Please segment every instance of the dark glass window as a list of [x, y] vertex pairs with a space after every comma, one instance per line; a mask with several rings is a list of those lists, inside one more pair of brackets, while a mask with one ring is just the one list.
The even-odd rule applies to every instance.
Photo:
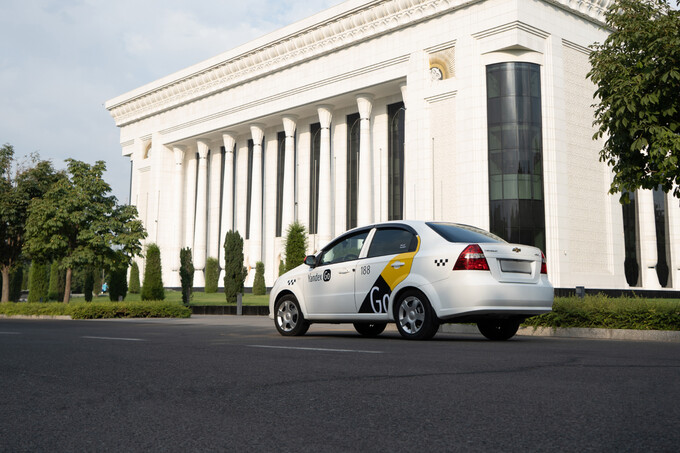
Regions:
[[249, 239], [250, 229], [251, 208], [252, 194], [252, 182], [253, 160], [253, 140], [249, 138], [248, 143], [248, 156], [247, 179], [247, 189], [246, 212], [246, 226], [245, 239]]
[[340, 239], [340, 240], [333, 244], [323, 252], [319, 260], [319, 265], [333, 264], [357, 259], [360, 253], [366, 238], [370, 230], [362, 230], [362, 231], [355, 233]]
[[637, 226], [636, 193], [628, 193], [630, 202], [622, 205], [625, 253], [624, 264], [624, 271], [627, 283], [632, 287], [638, 286], [639, 278], [639, 272], [640, 268], [638, 259], [639, 255], [639, 246], [637, 238]]
[[276, 228], [275, 237], [282, 237], [282, 218], [283, 196], [283, 189], [285, 165], [285, 132], [278, 132], [277, 137], [277, 173], [276, 206]]
[[346, 116], [347, 132], [347, 189], [346, 218], [346, 227], [348, 230], [357, 227], [357, 198], [358, 186], [359, 164], [360, 132], [360, 115], [358, 113]]
[[540, 82], [540, 66], [528, 63], [501, 63], [487, 66], [487, 103], [490, 227], [491, 232], [511, 242], [533, 245], [545, 251], [545, 229], [543, 193], [541, 101]]
[[417, 238], [412, 232], [397, 228], [386, 228], [377, 230], [371, 242], [370, 248], [367, 255], [368, 258], [387, 255], [393, 255], [415, 251], [417, 247]]
[[656, 233], [657, 255], [658, 259], [656, 269], [659, 281], [662, 287], [670, 287], [669, 268], [670, 257], [668, 253], [667, 240], [667, 221], [666, 196], [660, 186], [653, 191]]
[[311, 138], [310, 161], [310, 195], [309, 218], [309, 234], [316, 234], [318, 230], [318, 209], [320, 162], [321, 127], [319, 122], [310, 125]]
[[405, 121], [405, 105], [401, 102], [388, 106], [389, 129], [388, 144], [388, 220], [399, 220], [403, 219], [404, 187], [403, 189], [404, 166]]
[[505, 242], [503, 239], [489, 232], [472, 226], [466, 225], [438, 222], [428, 222], [427, 225], [446, 240], [455, 243], [482, 243]]

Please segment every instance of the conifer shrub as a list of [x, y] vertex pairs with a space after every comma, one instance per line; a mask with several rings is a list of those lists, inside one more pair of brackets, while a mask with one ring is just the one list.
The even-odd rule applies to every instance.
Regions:
[[160, 250], [156, 244], [152, 243], [147, 246], [146, 253], [146, 260], [143, 285], [141, 289], [141, 300], [165, 300], [165, 294], [162, 279], [162, 274]]
[[219, 265], [218, 258], [208, 257], [206, 261], [205, 274], [205, 293], [216, 293], [218, 288], [219, 274], [220, 270]]
[[94, 295], [99, 295], [102, 291], [102, 270], [99, 268], [95, 268], [93, 275], [94, 280], [93, 285], [93, 291]]
[[266, 286], [264, 276], [264, 262], [256, 262], [256, 272], [254, 278], [253, 286], [252, 291], [254, 295], [262, 295], [266, 294]]
[[18, 302], [21, 295], [21, 289], [24, 271], [23, 270], [23, 266], [20, 265], [15, 267], [10, 273], [9, 296], [9, 301]]
[[188, 305], [191, 300], [193, 284], [193, 281], [195, 269], [193, 265], [191, 249], [187, 247], [180, 250], [180, 267], [179, 271], [182, 290], [182, 301], [184, 305]]
[[128, 287], [127, 282], [127, 267], [121, 267], [119, 268], [115, 268], [110, 271], [109, 278], [109, 297], [111, 301], [124, 300], [127, 294]]
[[289, 225], [287, 232], [285, 244], [285, 271], [287, 272], [302, 264], [306, 255], [307, 245], [308, 245], [306, 228], [297, 221]]
[[88, 267], [85, 271], [85, 278], [83, 288], [84, 297], [87, 302], [91, 302], [93, 298], [94, 278], [94, 270]]
[[50, 268], [49, 264], [33, 261], [29, 269], [29, 282], [28, 286], [29, 290], [27, 302], [47, 302]]
[[226, 233], [225, 242], [225, 265], [224, 288], [225, 296], [227, 303], [236, 303], [237, 294], [243, 292], [243, 284], [247, 274], [247, 270], [243, 265], [244, 261], [243, 248], [243, 240], [237, 231], [230, 230]]
[[59, 286], [59, 276], [60, 278], [59, 263], [56, 261], [52, 262], [50, 267], [49, 282], [47, 298], [50, 301], [60, 301], [63, 297], [63, 291], [60, 295]]
[[139, 268], [136, 262], [134, 260], [131, 265], [130, 276], [129, 287], [128, 289], [131, 294], [139, 294], [141, 289], [140, 280], [140, 275]]

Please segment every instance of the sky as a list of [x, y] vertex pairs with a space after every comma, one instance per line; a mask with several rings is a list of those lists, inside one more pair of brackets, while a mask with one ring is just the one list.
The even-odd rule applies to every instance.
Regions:
[[72, 158], [93, 164], [98, 160], [105, 160], [107, 167], [105, 178], [120, 203], [127, 203], [129, 194], [130, 159], [121, 155], [119, 130], [103, 104], [108, 100], [182, 69], [200, 62], [342, 2], [337, 0], [6, 0], [0, 0], [0, 144], [11, 143], [18, 159], [35, 152], [59, 169], [66, 168], [65, 159]]

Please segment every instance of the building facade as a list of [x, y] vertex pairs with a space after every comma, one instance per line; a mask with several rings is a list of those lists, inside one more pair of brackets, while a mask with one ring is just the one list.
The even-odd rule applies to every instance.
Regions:
[[466, 223], [488, 229], [508, 240], [539, 246], [547, 255], [550, 279], [556, 287], [680, 289], [680, 208], [676, 199], [657, 191], [637, 191], [632, 204], [621, 207], [616, 196], [607, 195], [612, 173], [597, 157], [603, 143], [593, 140], [593, 84], [587, 79], [589, 46], [607, 37], [603, 14], [612, 0], [351, 0], [228, 52], [110, 100], [105, 104], [121, 131], [122, 154], [131, 160], [131, 203], [137, 206], [152, 241], [161, 247], [165, 286], [179, 287], [179, 249], [191, 246], [196, 270], [194, 286], [203, 287], [206, 258], [213, 257], [222, 262], [225, 232], [234, 228], [243, 236], [249, 287], [252, 283], [256, 261], [265, 263], [265, 281], [270, 287], [278, 274], [287, 225], [296, 220], [308, 227], [310, 254], [349, 228], [374, 222], [399, 219], [432, 219]]

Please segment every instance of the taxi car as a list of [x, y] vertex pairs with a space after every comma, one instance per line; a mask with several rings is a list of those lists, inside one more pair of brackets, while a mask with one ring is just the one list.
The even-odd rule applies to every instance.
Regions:
[[441, 323], [476, 323], [480, 332], [490, 340], [506, 340], [514, 336], [523, 320], [552, 310], [554, 291], [548, 279], [545, 257], [539, 248], [530, 246], [511, 244], [484, 230], [466, 225], [443, 222], [409, 221], [393, 221], [353, 229], [332, 240], [317, 254], [306, 257], [303, 264], [279, 277], [271, 290], [269, 304], [271, 318], [280, 334], [286, 336], [303, 335], [312, 323], [353, 323], [357, 332], [365, 336], [376, 336], [383, 332], [388, 323], [394, 322], [403, 338], [416, 340], [433, 338]]

